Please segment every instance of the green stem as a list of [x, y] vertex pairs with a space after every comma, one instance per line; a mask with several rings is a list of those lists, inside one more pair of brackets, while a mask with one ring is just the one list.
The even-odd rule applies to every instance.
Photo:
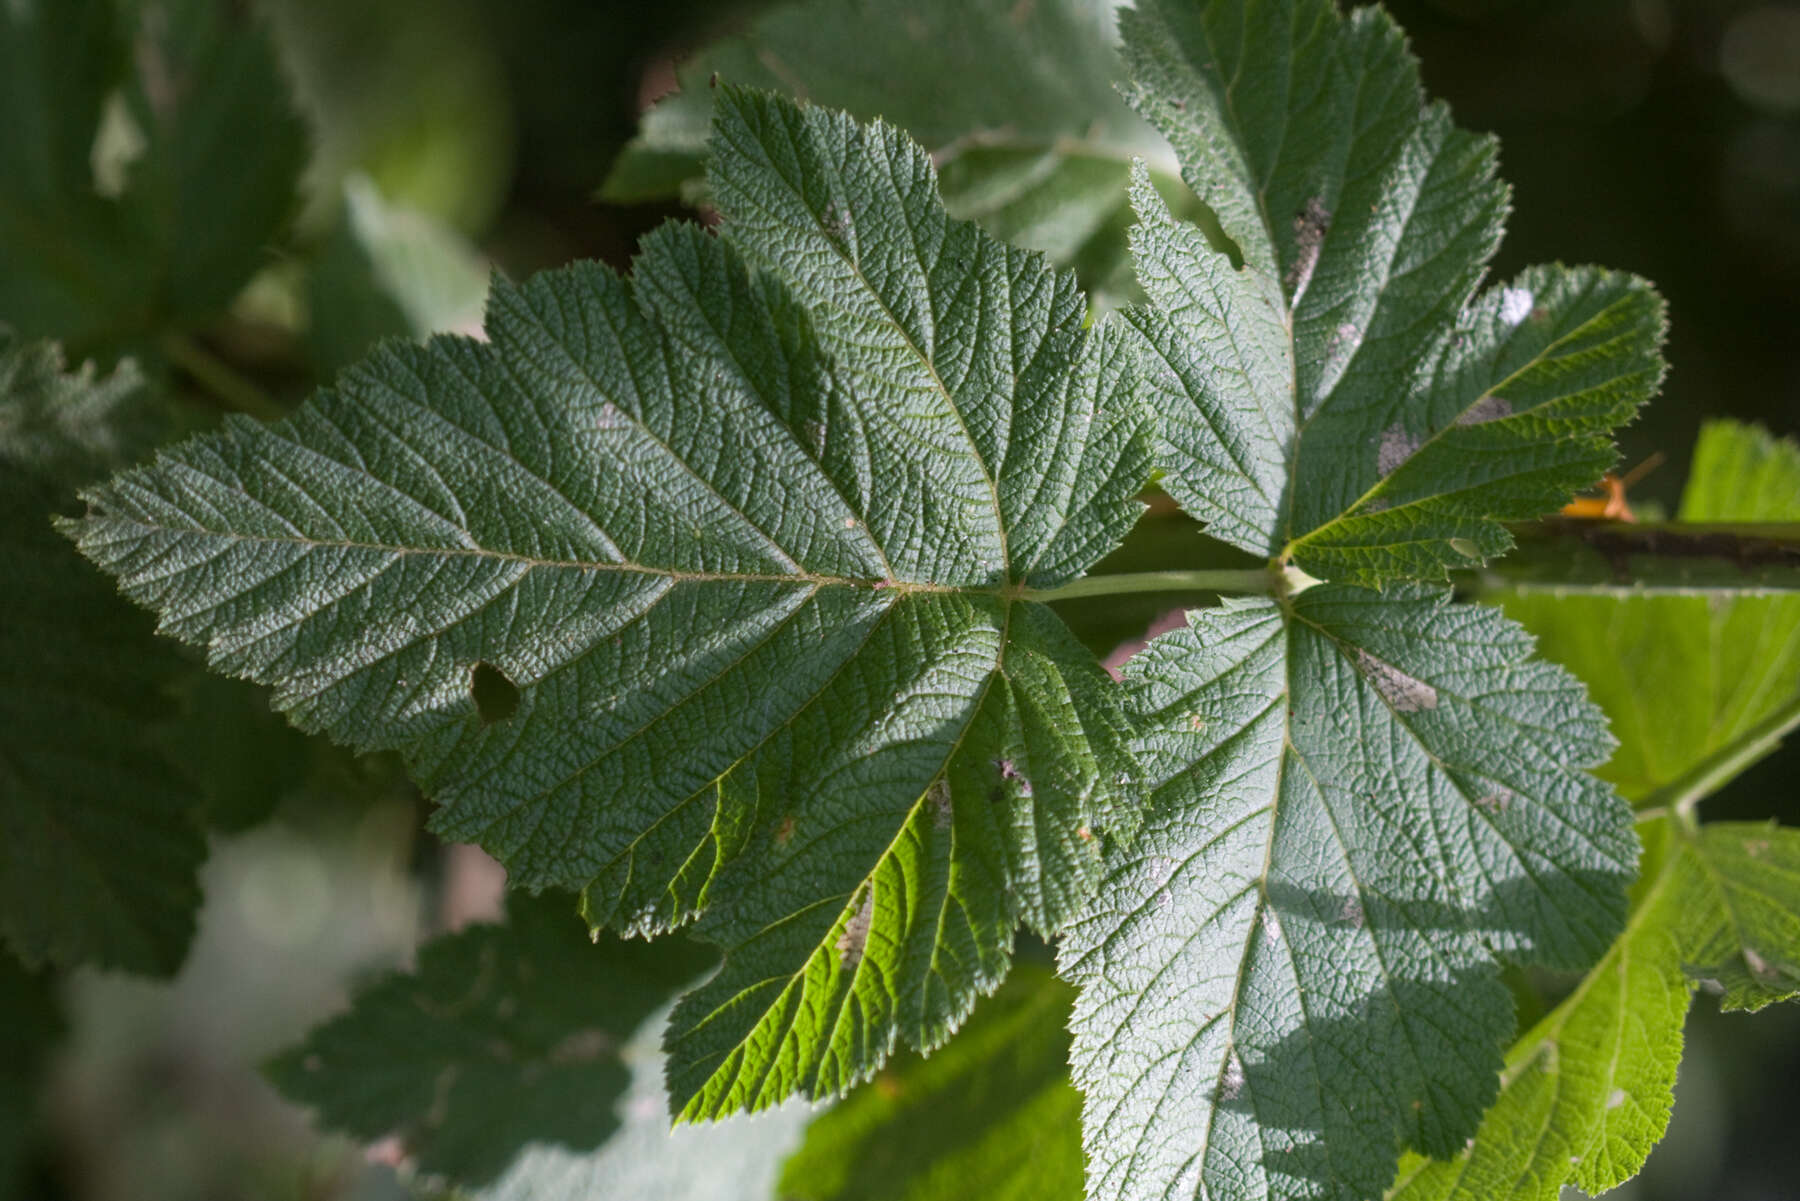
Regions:
[[1053, 589], [1039, 590], [1028, 589], [1021, 594], [1023, 599], [1044, 602], [1117, 595], [1164, 592], [1173, 593], [1229, 593], [1271, 595], [1277, 591], [1279, 575], [1266, 568], [1247, 569], [1187, 570], [1111, 574], [1086, 577]]
[[209, 393], [228, 408], [269, 422], [286, 416], [286, 410], [259, 386], [187, 335], [172, 332], [162, 339], [162, 348], [168, 359], [188, 374]]
[[1683, 775], [1645, 798], [1639, 812], [1655, 809], [1670, 813], [1691, 825], [1694, 806], [1728, 783], [1752, 764], [1776, 749], [1786, 735], [1800, 725], [1800, 692], [1738, 738], [1714, 753]]

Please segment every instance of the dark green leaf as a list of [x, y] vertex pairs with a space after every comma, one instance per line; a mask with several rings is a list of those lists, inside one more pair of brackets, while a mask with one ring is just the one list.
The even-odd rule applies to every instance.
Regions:
[[[255, 273], [293, 206], [295, 182], [305, 157], [305, 133], [291, 110], [272, 54], [245, 6], [225, 0], [19, 0], [0, 12], [0, 73], [11, 117], [0, 134], [0, 293], [0, 318], [28, 335], [57, 337], [83, 355], [139, 348], [167, 329], [189, 327], [217, 314]], [[107, 154], [92, 162], [97, 136]]]
[[148, 623], [50, 527], [53, 513], [71, 503], [75, 484], [122, 463], [138, 441], [133, 431], [147, 426], [140, 381], [127, 366], [102, 380], [89, 369], [66, 376], [54, 347], [18, 343], [0, 332], [0, 580], [0, 849], [0, 936], [28, 962], [70, 966], [86, 962], [161, 975], [178, 967], [192, 934], [204, 842], [192, 817], [193, 798], [153, 745], [154, 723], [167, 709], [163, 685], [181, 665], [170, 649], [151, 638]]
[[64, 1023], [48, 976], [28, 971], [10, 956], [0, 952], [0, 1196], [11, 1197], [22, 1170], [22, 1161], [42, 1115], [50, 1056], [63, 1032]]
[[[878, 1067], [896, 1041], [934, 1048], [1003, 976], [1017, 923], [1052, 931], [1092, 893], [1104, 838], [1130, 830], [1124, 721], [1103, 672], [1049, 611], [1023, 594], [1072, 580], [1115, 545], [1137, 517], [1149, 451], [1122, 342], [1089, 328], [1073, 278], [944, 215], [925, 154], [891, 128], [724, 88], [713, 179], [724, 237], [672, 225], [647, 238], [629, 282], [587, 263], [494, 290], [484, 345], [460, 338], [384, 348], [277, 426], [236, 421], [88, 494], [94, 512], [74, 529], [84, 550], [221, 670], [267, 683], [297, 723], [363, 747], [400, 747], [438, 809], [433, 828], [495, 852], [519, 885], [580, 887], [594, 923], [658, 932], [708, 909], [698, 933], [727, 950], [722, 973], [678, 1006], [669, 1043], [675, 1107], [691, 1119], [843, 1090]], [[517, 707], [480, 705], [481, 681]]]
[[528, 1142], [550, 1142], [584, 1151], [598, 1146], [619, 1127], [617, 1108], [631, 1075], [620, 1050], [640, 1023], [705, 968], [711, 956], [679, 939], [653, 946], [606, 936], [592, 944], [568, 894], [532, 897], [514, 893], [504, 926], [479, 926], [435, 940], [421, 950], [416, 971], [389, 975], [359, 993], [349, 1012], [312, 1031], [304, 1042], [271, 1061], [267, 1072], [286, 1096], [316, 1109], [326, 1124], [370, 1140], [397, 1131], [421, 1170], [479, 1184], [499, 1174]]

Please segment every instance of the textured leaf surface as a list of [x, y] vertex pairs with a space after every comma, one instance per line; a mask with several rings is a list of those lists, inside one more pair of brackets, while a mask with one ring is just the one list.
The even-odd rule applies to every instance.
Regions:
[[1116, 544], [1137, 516], [1149, 451], [1122, 342], [1087, 328], [1074, 279], [943, 214], [925, 153], [891, 129], [729, 88], [722, 91], [713, 188], [726, 217], [724, 238], [673, 225], [648, 238], [630, 281], [583, 264], [494, 290], [484, 344], [451, 338], [383, 349], [275, 427], [238, 422], [92, 492], [80, 545], [222, 670], [274, 685], [276, 703], [304, 726], [365, 747], [399, 747], [439, 808], [434, 829], [482, 844], [506, 862], [515, 884], [582, 887], [591, 921], [652, 932], [682, 922], [721, 896], [699, 932], [728, 951], [724, 970], [675, 1012], [670, 1079], [677, 1106], [690, 1118], [841, 1090], [876, 1068], [897, 1039], [932, 1048], [1003, 975], [1016, 923], [1054, 930], [1096, 885], [1102, 837], [1128, 827], [1118, 784], [1130, 771], [1122, 717], [1104, 674], [1047, 609], [1019, 595], [1072, 579]]
[[1800, 994], [1800, 831], [1765, 825], [1724, 823], [1704, 826], [1697, 834], [1676, 832], [1663, 820], [1649, 830], [1653, 866], [1641, 883], [1628, 929], [1575, 991], [1518, 1042], [1508, 1060], [1501, 1095], [1468, 1149], [1448, 1163], [1409, 1158], [1392, 1193], [1395, 1201], [1481, 1201], [1495, 1197], [1555, 1201], [1565, 1182], [1597, 1194], [1634, 1176], [1668, 1124], [1688, 1002], [1696, 986], [1720, 996], [1723, 1007], [1752, 1009]]
[[[1800, 697], [1800, 596], [1561, 596], [1534, 592], [1500, 596], [1507, 612], [1533, 632], [1543, 654], [1575, 671], [1608, 714], [1621, 745], [1601, 773], [1634, 800], [1651, 796]], [[1678, 516], [1690, 522], [1800, 522], [1800, 444], [1736, 422], [1712, 422], [1702, 430]]]
[[[0, 316], [24, 334], [57, 337], [82, 354], [133, 348], [164, 328], [190, 325], [222, 309], [252, 275], [292, 207], [295, 182], [305, 157], [305, 132], [289, 107], [272, 52], [245, 7], [225, 0], [163, 0], [155, 4], [106, 0], [19, 0], [0, 11], [0, 92], [10, 117], [0, 135]], [[97, 165], [95, 149], [104, 110], [108, 124]]]
[[1609, 431], [1631, 417], [1661, 379], [1662, 303], [1643, 281], [1591, 268], [1537, 267], [1470, 300], [1500, 237], [1508, 196], [1494, 176], [1494, 141], [1456, 129], [1442, 104], [1426, 104], [1399, 29], [1374, 7], [1340, 19], [1329, 0], [1155, 2], [1122, 15], [1133, 103], [1172, 141], [1186, 177], [1235, 243], [1243, 265], [1173, 218], [1141, 174], [1134, 183], [1136, 268], [1151, 305], [1134, 314], [1161, 420], [1164, 486], [1217, 537], [1260, 555], [1285, 557], [1318, 578], [1368, 583], [1396, 577], [1428, 578], [1502, 552], [1512, 543], [1500, 521], [1549, 513], [1613, 461]]
[[981, 1003], [954, 1041], [929, 1059], [913, 1057], [889, 1065], [872, 1081], [809, 1124], [803, 1144], [783, 1168], [779, 1194], [786, 1201], [956, 1201], [973, 1196], [989, 1201], [1081, 1201], [1083, 1177], [1079, 1096], [1068, 1078], [1070, 989], [1041, 968], [1021, 964], [993, 997]]
[[191, 812], [195, 800], [152, 744], [153, 723], [167, 706], [161, 690], [180, 662], [150, 635], [149, 624], [52, 529], [52, 514], [71, 505], [74, 486], [125, 462], [148, 426], [139, 379], [126, 367], [103, 379], [90, 370], [65, 375], [55, 348], [0, 335], [0, 580], [0, 767], [0, 936], [28, 962], [71, 966], [85, 962], [149, 973], [172, 973], [187, 949], [200, 896], [195, 873], [206, 848]]
[[1113, 0], [929, 0], [899, 6], [875, 0], [809, 0], [773, 8], [742, 33], [702, 49], [679, 70], [680, 89], [647, 110], [639, 133], [614, 165], [603, 194], [616, 201], [640, 201], [696, 192], [709, 129], [711, 78], [778, 90], [866, 118], [881, 116], [923, 143], [939, 165], [946, 204], [954, 216], [978, 221], [996, 236], [1078, 266], [1089, 286], [1104, 286], [1122, 271], [1127, 277], [1125, 181], [1132, 156], [1147, 156], [1172, 194], [1183, 195], [1166, 142], [1124, 103], [1114, 88], [1120, 76]]
[[1592, 962], [1617, 931], [1637, 849], [1621, 803], [1583, 770], [1611, 749], [1601, 716], [1563, 670], [1530, 659], [1530, 639], [1490, 608], [1447, 605], [1443, 593], [1395, 588], [1384, 594], [1324, 584], [1287, 601], [1238, 602], [1190, 616], [1190, 628], [1159, 638], [1129, 664], [1146, 724], [1139, 755], [1154, 794], [1139, 838], [1114, 855], [1093, 911], [1072, 925], [1062, 948], [1064, 972], [1082, 988], [1073, 1019], [1075, 1080], [1085, 1093], [1090, 1197], [1369, 1198], [1389, 1183], [1402, 1143], [1444, 1156], [1460, 1148], [1491, 1099], [1514, 1012], [1493, 955], [1578, 969]]
[[808, 1123], [815, 1118], [815, 1108], [798, 1099], [767, 1113], [736, 1116], [721, 1122], [670, 1128], [660, 1040], [669, 1013], [666, 1007], [645, 1021], [621, 1053], [631, 1072], [631, 1083], [619, 1106], [620, 1128], [595, 1150], [584, 1154], [542, 1144], [528, 1147], [502, 1177], [476, 1195], [482, 1201], [773, 1201], [783, 1161], [796, 1148]]
[[349, 1011], [311, 1032], [305, 1041], [272, 1061], [267, 1071], [286, 1096], [316, 1109], [325, 1124], [371, 1140], [397, 1130], [421, 1170], [479, 1184], [499, 1174], [528, 1142], [558, 1143], [578, 1150], [598, 1147], [619, 1125], [615, 1110], [630, 1081], [620, 1050], [641, 1022], [707, 966], [709, 955], [683, 939], [652, 945], [606, 937], [592, 945], [569, 895], [554, 893], [533, 898], [514, 893], [504, 926], [482, 925], [438, 939], [422, 948], [416, 971], [386, 977], [359, 993]]

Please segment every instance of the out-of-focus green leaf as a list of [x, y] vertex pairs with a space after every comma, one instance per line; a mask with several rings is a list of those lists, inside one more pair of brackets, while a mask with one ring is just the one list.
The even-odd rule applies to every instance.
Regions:
[[1129, 263], [1125, 244], [1127, 167], [1134, 156], [1146, 156], [1158, 169], [1160, 183], [1185, 214], [1197, 215], [1192, 196], [1176, 177], [1166, 143], [1126, 106], [1114, 88], [1120, 77], [1113, 0], [936, 0], [900, 4], [874, 0], [805, 0], [771, 9], [741, 33], [709, 45], [680, 66], [679, 89], [646, 111], [639, 134], [617, 160], [601, 194], [610, 201], [629, 202], [703, 194], [702, 164], [708, 135], [712, 79], [773, 89], [866, 118], [879, 116], [901, 127], [926, 146], [938, 165], [944, 201], [952, 216], [978, 221], [997, 237], [1078, 267], [1088, 289], [1128, 295]]
[[389, 337], [419, 339], [438, 332], [475, 332], [479, 329], [490, 273], [473, 246], [452, 228], [429, 215], [388, 204], [367, 177], [354, 176], [345, 181], [342, 217], [312, 266], [307, 277], [309, 354], [320, 377], [328, 378], [369, 351], [376, 342]]
[[150, 625], [51, 528], [52, 516], [72, 505], [74, 486], [126, 461], [147, 424], [140, 380], [127, 365], [102, 379], [90, 368], [64, 375], [58, 351], [46, 344], [19, 343], [0, 331], [0, 607], [0, 937], [29, 963], [101, 965], [163, 975], [176, 969], [191, 937], [199, 895], [196, 873], [206, 848], [192, 815], [193, 797], [152, 743], [154, 723], [169, 706], [163, 687], [181, 665], [170, 648], [151, 638]]
[[974, 1196], [989, 1201], [1079, 1201], [1083, 1195], [1083, 1164], [1080, 1133], [1080, 1097], [1069, 1080], [1067, 1027], [1073, 991], [1040, 966], [1019, 965], [996, 994], [980, 1003], [954, 1042], [927, 1059], [912, 1054], [893, 1062], [870, 1082], [809, 1124], [803, 1145], [783, 1168], [779, 1193], [783, 1201], [957, 1201]]
[[307, 202], [300, 222], [308, 232], [324, 228], [336, 217], [343, 183], [359, 175], [367, 177], [390, 206], [431, 217], [464, 234], [478, 234], [491, 223], [510, 185], [515, 133], [511, 99], [499, 58], [472, 0], [263, 0], [282, 61], [294, 83], [297, 102], [316, 132], [317, 149], [306, 177]]
[[[26, 335], [58, 338], [79, 355], [111, 354], [152, 345], [159, 334], [204, 322], [223, 309], [258, 269], [293, 208], [295, 182], [305, 157], [306, 139], [270, 50], [247, 7], [225, 0], [20, 0], [0, 9], [0, 74], [9, 116], [0, 134], [0, 317]], [[92, 157], [104, 105], [117, 88], [118, 104], [109, 112], [114, 143], [128, 150], [108, 167], [113, 179], [98, 179]]]
[[606, 936], [592, 943], [569, 895], [513, 893], [504, 926], [483, 925], [440, 938], [422, 948], [416, 970], [387, 976], [359, 992], [349, 1012], [313, 1030], [304, 1041], [272, 1060], [267, 1072], [286, 1096], [317, 1109], [325, 1124], [371, 1140], [396, 1131], [421, 1170], [479, 1185], [499, 1175], [529, 1142], [554, 1143], [579, 1150], [597, 1147], [619, 1126], [618, 1104], [630, 1080], [622, 1049], [641, 1022], [706, 967], [712, 956], [689, 942], [674, 940], [653, 945]]

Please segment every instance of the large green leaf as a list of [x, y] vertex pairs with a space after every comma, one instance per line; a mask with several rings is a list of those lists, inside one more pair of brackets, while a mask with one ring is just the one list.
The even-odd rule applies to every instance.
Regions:
[[1109, 874], [1090, 913], [1072, 925], [1062, 948], [1063, 971], [1082, 988], [1073, 1019], [1075, 1081], [1084, 1090], [1090, 1197], [1371, 1197], [1390, 1181], [1402, 1143], [1444, 1156], [1461, 1147], [1492, 1097], [1514, 1013], [1494, 955], [1576, 969], [1591, 963], [1617, 931], [1637, 848], [1620, 802], [1581, 768], [1601, 762], [1610, 746], [1601, 718], [1566, 672], [1530, 658], [1530, 639], [1490, 608], [1446, 605], [1446, 593], [1397, 587], [1384, 594], [1325, 584], [1287, 600], [1241, 601], [1190, 616], [1190, 628], [1156, 639], [1126, 667], [1138, 685], [1150, 810], [1137, 840], [1108, 857]]
[[1079, 1119], [1081, 1099], [1068, 1077], [1070, 989], [1041, 968], [1021, 964], [994, 996], [981, 1004], [953, 1043], [927, 1060], [915, 1057], [890, 1065], [872, 1081], [809, 1124], [804, 1143], [783, 1168], [779, 1193], [783, 1201], [956, 1201], [974, 1196], [989, 1201], [1081, 1201], [1083, 1174]]
[[934, 1048], [1003, 976], [1017, 923], [1052, 931], [1093, 892], [1103, 841], [1130, 828], [1124, 720], [1102, 670], [1048, 610], [1023, 594], [1070, 580], [1114, 546], [1136, 518], [1149, 455], [1122, 341], [1087, 327], [1074, 279], [943, 214], [926, 154], [891, 128], [726, 88], [720, 97], [713, 188], [726, 217], [722, 237], [674, 225], [647, 238], [629, 282], [588, 263], [494, 289], [484, 344], [457, 338], [384, 348], [277, 426], [233, 422], [91, 492], [79, 544], [220, 670], [266, 682], [297, 723], [363, 747], [399, 747], [438, 808], [434, 829], [481, 843], [507, 863], [515, 885], [581, 887], [593, 922], [653, 933], [708, 910], [697, 930], [727, 951], [722, 972], [675, 1010], [669, 1074], [677, 1110], [691, 1118], [842, 1090], [877, 1068], [896, 1041]]
[[1494, 141], [1456, 129], [1442, 104], [1426, 104], [1399, 29], [1377, 8], [1340, 18], [1330, 0], [1153, 0], [1122, 16], [1134, 103], [1171, 138], [1187, 178], [1235, 243], [1242, 263], [1172, 216], [1141, 173], [1132, 189], [1142, 222], [1133, 235], [1138, 275], [1152, 305], [1133, 314], [1162, 418], [1160, 460], [1169, 492], [1216, 536], [1259, 555], [1278, 556], [1321, 578], [1370, 584], [1394, 577], [1429, 578], [1502, 552], [1512, 543], [1500, 521], [1549, 513], [1613, 461], [1609, 431], [1629, 419], [1661, 379], [1662, 303], [1643, 281], [1591, 268], [1540, 267], [1470, 299], [1500, 238], [1507, 191], [1494, 177]]
[[1482, 1201], [1499, 1196], [1526, 1201], [1555, 1201], [1566, 1182], [1594, 1195], [1634, 1176], [1668, 1124], [1689, 999], [1698, 986], [1718, 994], [1726, 1008], [1752, 1009], [1800, 994], [1800, 831], [1755, 824], [1714, 824], [1693, 832], [1664, 819], [1649, 831], [1652, 854], [1627, 930], [1575, 991], [1518, 1041], [1508, 1061], [1501, 1095], [1469, 1146], [1450, 1163], [1409, 1157], [1392, 1192], [1395, 1201]]
[[534, 898], [514, 893], [504, 926], [482, 925], [438, 939], [422, 948], [416, 970], [387, 976], [361, 991], [349, 1009], [270, 1062], [267, 1073], [288, 1097], [317, 1109], [324, 1123], [371, 1140], [396, 1131], [420, 1169], [478, 1185], [500, 1174], [527, 1143], [545, 1141], [584, 1151], [599, 1146], [620, 1125], [616, 1110], [630, 1079], [621, 1049], [643, 1020], [704, 969], [712, 957], [681, 939], [654, 946], [607, 937], [592, 945], [568, 895], [552, 893]]
[[602, 195], [617, 201], [639, 201], [697, 192], [708, 135], [712, 78], [763, 87], [896, 124], [924, 144], [938, 162], [945, 201], [953, 216], [979, 221], [996, 236], [1078, 266], [1090, 286], [1116, 286], [1125, 264], [1125, 180], [1133, 155], [1149, 157], [1171, 194], [1182, 195], [1166, 142], [1119, 98], [1114, 0], [927, 0], [901, 5], [878, 0], [807, 0], [773, 7], [742, 33], [705, 47], [680, 67], [680, 88], [646, 111], [639, 134], [616, 161]]
[[1502, 520], [1551, 510], [1611, 461], [1610, 430], [1632, 414], [1660, 377], [1661, 302], [1640, 282], [1594, 270], [1539, 269], [1472, 300], [1506, 211], [1491, 141], [1455, 130], [1442, 106], [1427, 105], [1398, 29], [1376, 9], [1341, 18], [1328, 0], [1148, 0], [1123, 18], [1133, 102], [1171, 137], [1188, 180], [1218, 216], [1232, 249], [1175, 220], [1140, 172], [1133, 247], [1149, 306], [1129, 313], [1161, 420], [1162, 486], [1218, 538], [1290, 566], [1290, 593], [1190, 617], [1190, 628], [1155, 640], [1126, 670], [1140, 685], [1140, 759], [1153, 800], [1138, 840], [1109, 848], [1107, 882], [1063, 942], [1063, 968], [1083, 989], [1074, 1014], [1076, 1082], [1085, 1090], [1090, 1195], [1366, 1199], [1388, 1184], [1401, 1146], [1445, 1156], [1460, 1148], [1492, 1098], [1514, 1014], [1496, 959], [1585, 969], [1619, 930], [1637, 850], [1624, 805], [1589, 774], [1612, 749], [1600, 714], [1565, 671], [1531, 659], [1530, 638], [1494, 611], [1448, 605], [1448, 594], [1393, 582], [1384, 593], [1349, 586], [1437, 576], [1509, 546]]
[[[306, 146], [304, 131], [292, 112], [271, 51], [246, 7], [227, 0], [19, 0], [0, 9], [0, 89], [9, 115], [0, 138], [0, 316], [26, 335], [56, 337], [83, 355], [140, 347], [167, 329], [188, 327], [218, 313], [248, 281], [290, 212]], [[104, 170], [92, 163], [106, 112]]]
[[128, 366], [103, 379], [90, 369], [64, 375], [59, 352], [43, 343], [20, 344], [0, 330], [0, 580], [0, 812], [0, 937], [28, 962], [71, 966], [86, 962], [156, 974], [175, 970], [191, 937], [199, 895], [196, 873], [206, 848], [192, 813], [195, 801], [152, 742], [155, 721], [167, 707], [162, 687], [181, 664], [169, 647], [152, 639], [148, 623], [53, 530], [51, 516], [72, 504], [74, 486], [126, 462], [149, 427], [140, 380]]

